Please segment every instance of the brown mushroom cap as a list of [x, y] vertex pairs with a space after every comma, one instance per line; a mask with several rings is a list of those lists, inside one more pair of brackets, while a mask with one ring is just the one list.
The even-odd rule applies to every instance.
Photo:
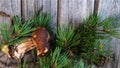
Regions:
[[48, 31], [44, 28], [40, 27], [38, 27], [33, 33], [32, 37], [33, 41], [33, 42], [36, 46], [37, 50], [37, 55], [40, 56], [44, 56], [49, 50], [50, 46], [49, 45], [49, 41], [50, 39]]

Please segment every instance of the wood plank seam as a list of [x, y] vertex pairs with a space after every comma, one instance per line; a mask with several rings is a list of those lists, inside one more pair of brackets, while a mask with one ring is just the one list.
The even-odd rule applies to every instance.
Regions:
[[57, 8], [57, 26], [61, 25], [60, 24], [60, 20], [61, 16], [60, 18], [61, 10], [61, 0], [56, 1], [58, 2], [57, 5], [58, 3]]
[[93, 11], [95, 12], [92, 12], [97, 14], [98, 12], [99, 4], [99, 0], [94, 0], [94, 10]]
[[22, 21], [26, 20], [25, 19], [25, 17], [24, 10], [25, 12], [24, 7], [24, 0], [21, 0], [21, 13]]

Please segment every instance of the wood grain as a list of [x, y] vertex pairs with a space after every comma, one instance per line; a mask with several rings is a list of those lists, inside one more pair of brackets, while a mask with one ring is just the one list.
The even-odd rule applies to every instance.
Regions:
[[[0, 12], [3, 12], [11, 16], [18, 15], [22, 16], [21, 15], [21, 1], [19, 0], [0, 0]], [[10, 18], [5, 16], [1, 16], [0, 14], [0, 23], [4, 22], [9, 23], [10, 22]]]
[[89, 16], [89, 14], [93, 12], [94, 6], [94, 0], [61, 0], [61, 8], [58, 9], [61, 9], [60, 18], [60, 23], [66, 23], [71, 22], [76, 24], [77, 23], [82, 23], [83, 18], [86, 18], [84, 17]]
[[[111, 17], [109, 16], [115, 17], [115, 21], [117, 21], [115, 23], [119, 21], [120, 17], [120, 0], [100, 0], [98, 11], [98, 13], [101, 17], [103, 19], [107, 17]], [[115, 38], [114, 37], [112, 41], [113, 43], [112, 44], [114, 52], [114, 57], [115, 57], [113, 61], [113, 62], [110, 63], [105, 66], [104, 68], [120, 68], [120, 40]]]
[[51, 11], [50, 15], [51, 13], [53, 25], [55, 25], [56, 26], [58, 22], [57, 23], [58, 11], [58, 0], [51, 0], [51, 10], [49, 11]]
[[0, 11], [2, 11], [8, 14], [13, 16], [14, 15], [21, 15], [21, 0], [0, 0]]
[[31, 18], [34, 14], [35, 10], [33, 9], [35, 8], [34, 4], [34, 0], [22, 0], [22, 8], [23, 12], [22, 12], [24, 16], [23, 18], [27, 19]]
[[57, 3], [58, 0], [43, 0], [43, 12], [45, 12], [50, 13], [50, 14], [52, 18], [52, 24], [50, 25], [54, 25], [53, 26], [57, 24], [57, 8], [58, 10], [57, 5], [58, 1]]
[[23, 14], [25, 19], [28, 19], [33, 16], [36, 11], [42, 7], [43, 7], [43, 12], [45, 12], [50, 13], [52, 17], [52, 21], [53, 23], [57, 23], [57, 0], [22, 0], [23, 6], [23, 11], [24, 9], [23, 13], [25, 14]]
[[59, 24], [66, 23], [68, 23], [69, 17], [69, 12], [68, 14], [69, 10], [68, 11], [69, 7], [69, 0], [62, 0], [58, 1], [60, 2], [59, 6], [61, 7], [57, 9], [61, 10], [60, 11], [59, 15], [60, 17], [59, 16], [60, 20], [59, 18]]

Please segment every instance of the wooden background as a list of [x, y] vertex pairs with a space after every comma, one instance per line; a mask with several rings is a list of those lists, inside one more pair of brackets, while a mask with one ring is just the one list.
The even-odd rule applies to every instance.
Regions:
[[[0, 0], [0, 12], [4, 12], [11, 16], [17, 15], [21, 16], [25, 19], [27, 19], [31, 17], [35, 12], [36, 11], [42, 6], [43, 6], [43, 11], [46, 12], [50, 13], [53, 18], [53, 24], [57, 25], [63, 23], [68, 23], [70, 20], [72, 23], [79, 24], [77, 23], [82, 23], [82, 19], [88, 16], [90, 16], [88, 15], [94, 11], [98, 13], [102, 18], [103, 20], [106, 17], [110, 16], [114, 16], [116, 18], [116, 22], [118, 22], [120, 18], [120, 0]], [[115, 38], [111, 38], [113, 39], [113, 44], [114, 54], [113, 58], [114, 57], [113, 61], [108, 64], [107, 64], [103, 67], [100, 68], [120, 68], [120, 40]], [[0, 15], [0, 23], [5, 22], [10, 22], [10, 18], [8, 17], [6, 17], [2, 15]], [[1, 58], [3, 56], [1, 55], [0, 55]]]

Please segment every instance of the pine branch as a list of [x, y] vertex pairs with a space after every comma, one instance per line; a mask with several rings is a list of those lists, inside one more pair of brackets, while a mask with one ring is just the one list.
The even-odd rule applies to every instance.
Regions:
[[16, 36], [30, 36], [31, 34], [36, 28], [33, 28], [32, 26], [33, 24], [31, 19], [28, 20], [24, 22], [21, 22], [21, 17], [15, 16], [14, 15], [13, 21], [14, 23], [13, 24], [15, 31]]
[[[111, 52], [109, 49], [110, 49], [110, 43], [107, 47], [106, 44], [103, 43], [104, 40], [105, 43], [109, 43], [105, 40], [109, 40], [110, 37], [113, 36], [111, 37], [115, 37], [119, 38], [119, 34], [120, 34], [118, 30], [117, 29], [118, 26], [116, 27], [117, 24], [113, 25], [114, 19], [110, 17], [111, 18], [105, 18], [105, 19], [101, 21], [100, 17], [96, 15], [92, 14], [88, 17], [89, 18], [84, 19], [84, 21], [82, 25], [80, 25], [77, 32], [80, 36], [79, 38], [80, 42], [80, 46], [78, 47], [79, 51], [79, 52], [84, 59], [88, 59], [86, 60], [91, 64], [95, 64], [99, 66], [100, 65], [104, 65], [104, 63], [101, 63], [105, 61], [105, 62], [109, 62], [105, 60], [109, 60], [111, 59], [106, 59], [110, 56]], [[104, 58], [104, 60], [99, 60], [102, 58]], [[97, 41], [100, 40], [99, 42]]]
[[[58, 46], [61, 46], [65, 48], [70, 49], [70, 48], [75, 46], [79, 44], [78, 35], [75, 34], [75, 27], [70, 25], [66, 26], [68, 25], [64, 24], [62, 25], [59, 27], [58, 27], [56, 31], [57, 31], [56, 34], [56, 42]], [[76, 44], [76, 42], [77, 42], [77, 43]]]
[[2, 24], [1, 25], [0, 32], [2, 36], [2, 40], [5, 41], [1, 44], [7, 44], [10, 39], [12, 38], [13, 30], [14, 30], [13, 27], [9, 27], [11, 26], [5, 23], [4, 23]]
[[51, 68], [49, 67], [54, 68], [62, 68], [68, 65], [70, 61], [70, 59], [68, 57], [67, 53], [61, 54], [61, 48], [57, 47], [56, 47], [54, 51], [48, 56], [41, 58], [39, 58], [39, 63], [41, 68], [47, 68], [45, 67]]
[[33, 19], [33, 20], [35, 27], [42, 27], [46, 28], [46, 29], [50, 27], [51, 18], [50, 14], [43, 12], [40, 10], [41, 11], [37, 11], [34, 16]]

